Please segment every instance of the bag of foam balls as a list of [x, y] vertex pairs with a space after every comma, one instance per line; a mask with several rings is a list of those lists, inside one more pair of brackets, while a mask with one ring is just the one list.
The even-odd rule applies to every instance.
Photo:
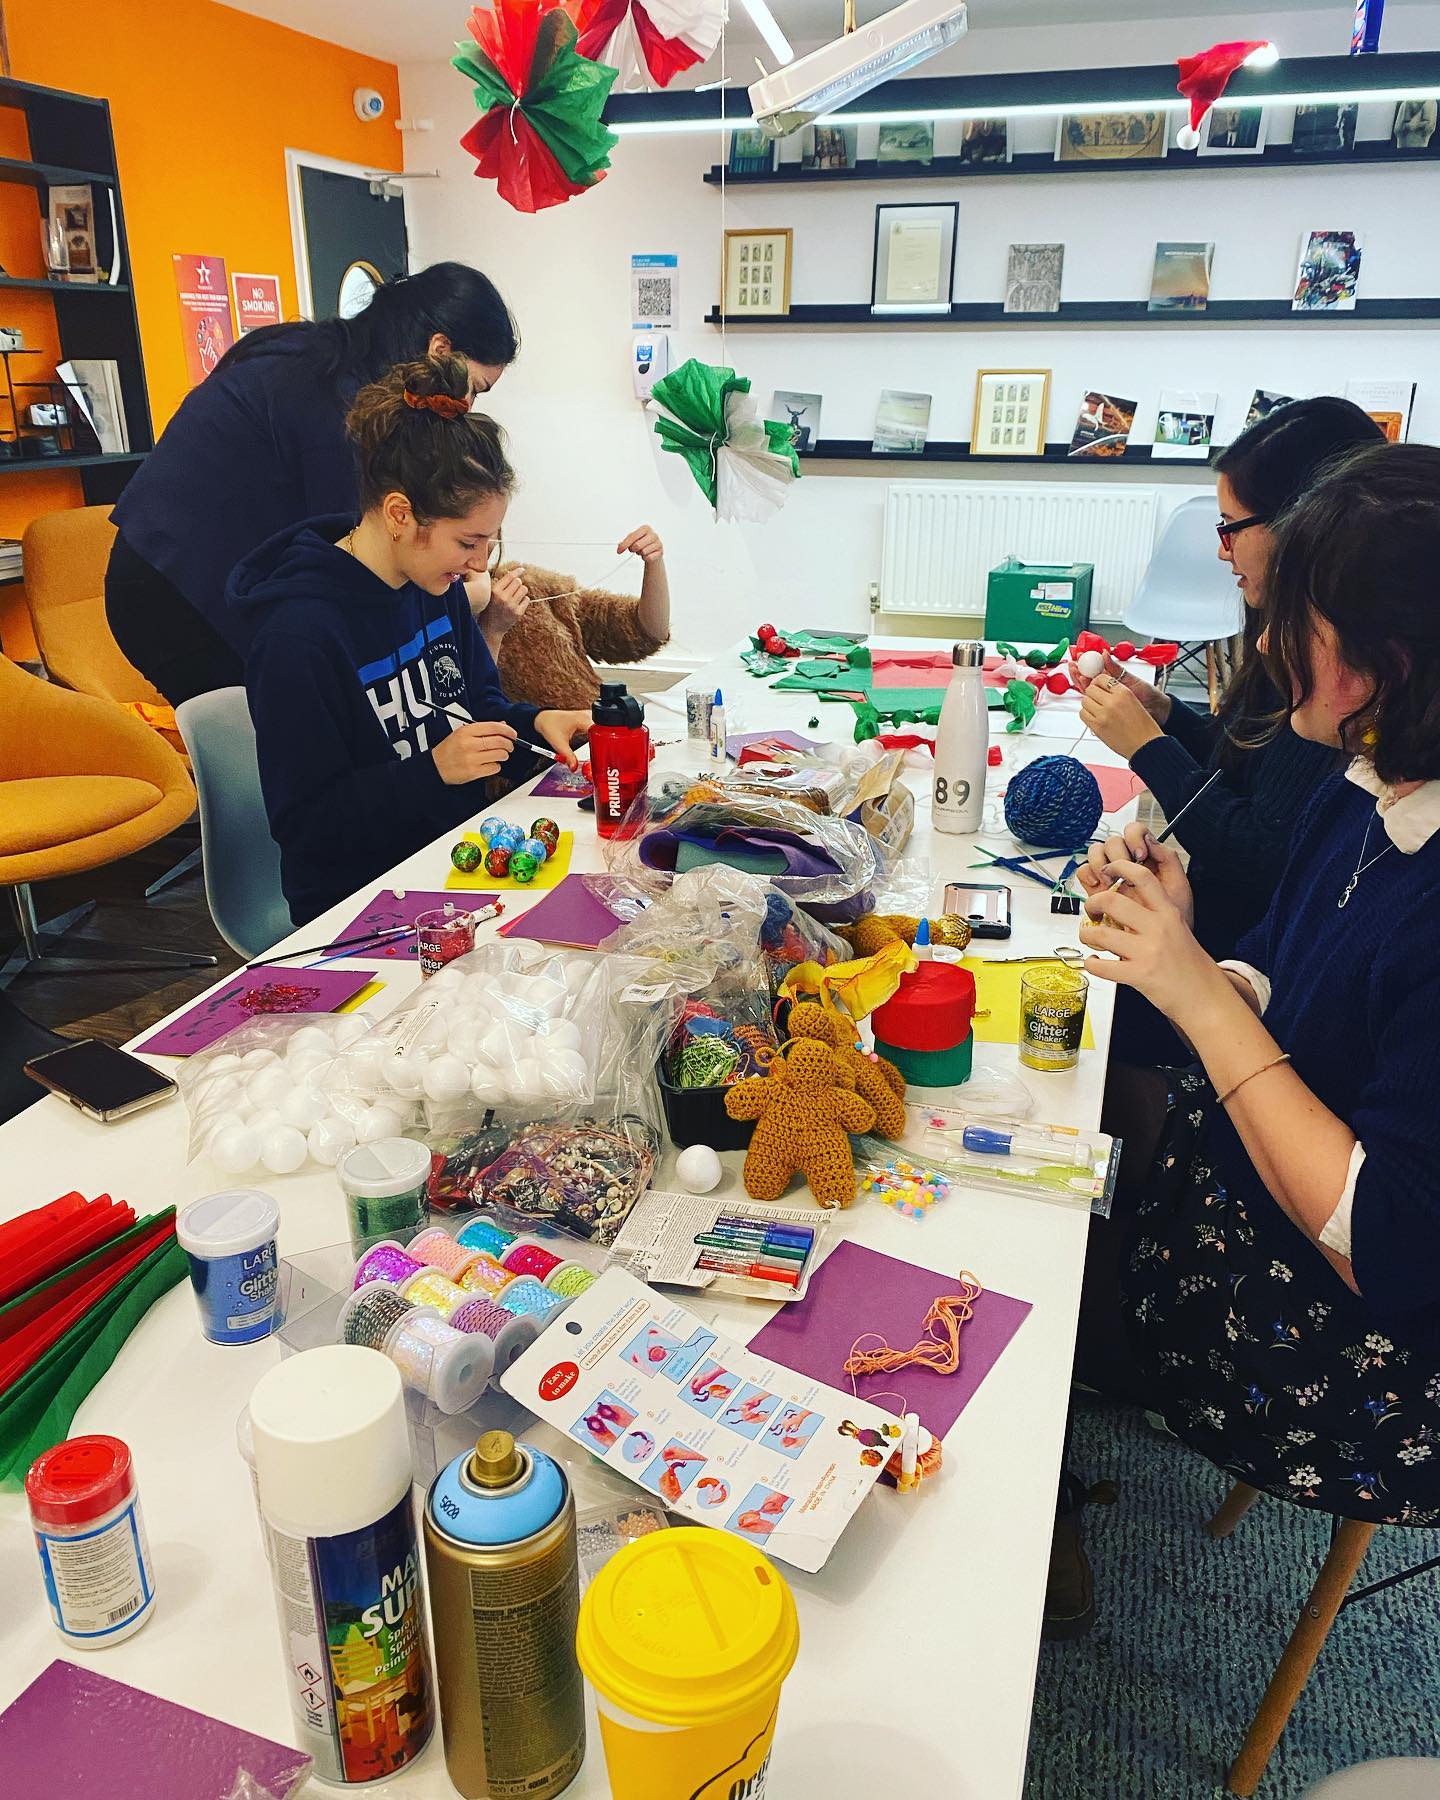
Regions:
[[370, 1033], [373, 1022], [360, 1014], [300, 1013], [257, 1018], [245, 1023], [186, 1061], [178, 1078], [189, 1116], [189, 1160], [204, 1156], [225, 1176], [289, 1174], [312, 1162], [328, 1168], [353, 1145], [397, 1136], [418, 1117], [414, 1101], [363, 1093], [356, 1088], [344, 1056]]

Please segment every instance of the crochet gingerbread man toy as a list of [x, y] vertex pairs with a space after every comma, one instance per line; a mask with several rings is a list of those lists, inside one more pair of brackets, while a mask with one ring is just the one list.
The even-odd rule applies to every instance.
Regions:
[[900, 1139], [907, 1123], [904, 1106], [905, 1080], [893, 1063], [884, 1058], [867, 1054], [856, 1046], [855, 1027], [841, 1015], [809, 1000], [792, 1006], [786, 1028], [790, 1038], [817, 1040], [830, 1044], [843, 1068], [852, 1076], [857, 1094], [871, 1106], [875, 1115], [874, 1130], [887, 1139]]
[[[898, 940], [913, 946], [919, 923], [917, 916], [871, 913], [863, 916], [852, 926], [836, 927], [838, 934], [852, 945], [858, 956], [872, 955], [888, 943]], [[964, 950], [971, 940], [972, 932], [967, 920], [955, 914], [944, 914], [929, 920], [931, 945], [943, 945]]]
[[776, 1055], [765, 1076], [746, 1078], [727, 1089], [724, 1102], [730, 1118], [757, 1120], [743, 1170], [744, 1187], [753, 1199], [770, 1201], [780, 1198], [796, 1171], [804, 1175], [818, 1204], [828, 1208], [845, 1208], [855, 1199], [856, 1181], [848, 1133], [871, 1131], [875, 1122], [874, 1108], [854, 1091], [853, 1078], [827, 1043], [803, 1038]]

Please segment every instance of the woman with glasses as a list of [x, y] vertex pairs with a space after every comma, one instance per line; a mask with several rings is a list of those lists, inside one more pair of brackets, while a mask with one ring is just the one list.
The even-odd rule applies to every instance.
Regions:
[[467, 584], [473, 611], [496, 664], [507, 696], [540, 706], [589, 707], [599, 696], [600, 680], [592, 663], [632, 663], [651, 657], [669, 640], [670, 596], [662, 541], [650, 526], [642, 526], [629, 533], [615, 549], [618, 556], [634, 554], [643, 561], [643, 573], [639, 597], [580, 587], [574, 579], [539, 567], [504, 562], [503, 547], [497, 544], [490, 574]]
[[[1082, 720], [1108, 747], [1125, 757], [1169, 818], [1188, 806], [1174, 839], [1189, 855], [1197, 940], [1214, 956], [1225, 956], [1264, 914], [1283, 870], [1294, 826], [1317, 783], [1334, 770], [1337, 754], [1326, 744], [1304, 740], [1285, 726], [1284, 701], [1257, 651], [1276, 521], [1336, 458], [1385, 439], [1379, 426], [1355, 404], [1336, 396], [1293, 401], [1252, 425], [1216, 457], [1219, 557], [1233, 569], [1246, 610], [1241, 661], [1217, 715], [1195, 709], [1127, 673], [1113, 658], [1092, 682], [1080, 678]], [[1142, 1063], [1176, 1060], [1175, 1037], [1136, 996], [1122, 994], [1115, 1025], [1116, 1053], [1121, 1060]]]

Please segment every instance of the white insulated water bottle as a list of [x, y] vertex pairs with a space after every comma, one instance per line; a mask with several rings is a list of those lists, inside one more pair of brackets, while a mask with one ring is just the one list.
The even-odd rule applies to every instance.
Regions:
[[940, 713], [934, 759], [932, 820], [936, 830], [954, 834], [979, 832], [982, 822], [989, 741], [988, 715], [983, 682], [984, 643], [979, 641], [966, 641], [954, 644], [952, 673]]

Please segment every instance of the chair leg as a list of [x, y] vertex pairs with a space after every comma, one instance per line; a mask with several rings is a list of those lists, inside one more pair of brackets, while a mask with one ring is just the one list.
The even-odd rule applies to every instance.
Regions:
[[1207, 642], [1205, 649], [1206, 674], [1209, 709], [1212, 715], [1218, 710], [1218, 700], [1217, 651], [1215, 642]]
[[107, 942], [70, 941], [67, 954], [56, 954], [54, 947], [64, 941], [70, 929], [95, 910], [91, 901], [42, 925], [36, 917], [32, 892], [27, 883], [10, 888], [11, 907], [20, 930], [20, 945], [0, 967], [0, 991], [26, 971], [48, 975], [107, 972], [154, 971], [181, 971], [213, 967], [218, 963], [214, 955], [177, 952], [149, 946]]
[[1207, 1523], [1205, 1529], [1210, 1536], [1217, 1539], [1226, 1539], [1259, 1497], [1259, 1491], [1242, 1482], [1236, 1482], [1223, 1502]]
[[1378, 1527], [1370, 1522], [1339, 1520], [1327, 1555], [1294, 1630], [1258, 1708], [1243, 1745], [1228, 1774], [1226, 1788], [1244, 1800], [1253, 1795], [1291, 1713], [1302, 1692], [1352, 1580]]
[[153, 882], [144, 891], [144, 897], [148, 900], [202, 866], [202, 849], [198, 847], [189, 853]]

